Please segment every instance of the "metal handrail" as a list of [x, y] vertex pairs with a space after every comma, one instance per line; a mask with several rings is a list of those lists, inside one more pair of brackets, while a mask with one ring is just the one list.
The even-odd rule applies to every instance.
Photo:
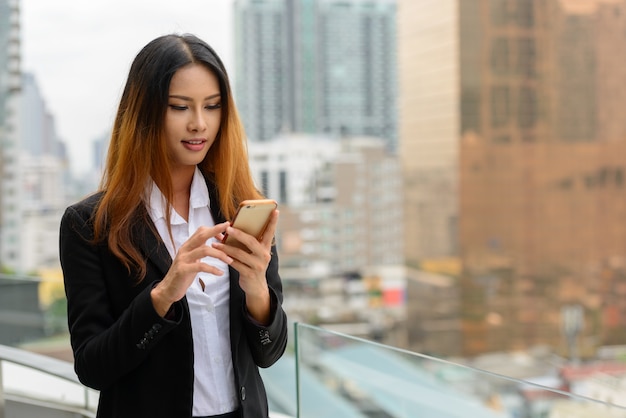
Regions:
[[5, 409], [6, 411], [5, 404], [4, 389], [2, 375], [2, 365], [0, 360], [0, 418], [5, 418]]
[[[67, 381], [82, 386], [84, 393], [84, 408], [86, 412], [90, 409], [89, 394], [90, 389], [82, 385], [74, 371], [72, 363], [43, 355], [12, 347], [0, 345], [0, 367], [3, 362], [8, 362], [42, 372], [48, 375], [60, 378]], [[2, 366], [0, 369], [0, 418], [6, 418], [5, 414], [6, 410], [6, 398], [4, 388], [2, 372]]]

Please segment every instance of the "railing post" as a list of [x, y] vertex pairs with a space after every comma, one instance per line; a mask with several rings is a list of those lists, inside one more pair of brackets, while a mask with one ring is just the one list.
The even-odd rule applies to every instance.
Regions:
[[4, 361], [0, 360], [0, 418], [5, 418], [5, 406], [4, 389], [2, 375], [3, 369], [3, 365]]
[[301, 357], [300, 359], [298, 328], [298, 322], [294, 322], [294, 344], [295, 354], [294, 358], [295, 364], [296, 393], [296, 417], [300, 418], [301, 414], [301, 402], [300, 389], [301, 391], [300, 382], [300, 369], [299, 371]]
[[[88, 388], [85, 387], [83, 390], [84, 392], [84, 406], [85, 410], [89, 410], [89, 405], [90, 407], [89, 401], [89, 397]], [[0, 418], [4, 418], [2, 417], [0, 417]]]

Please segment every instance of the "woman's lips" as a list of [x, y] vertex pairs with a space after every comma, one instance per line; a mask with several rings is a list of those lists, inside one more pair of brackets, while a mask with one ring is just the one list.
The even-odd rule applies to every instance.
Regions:
[[184, 147], [189, 150], [194, 151], [202, 151], [207, 141], [204, 139], [190, 139], [188, 140], [183, 140], [182, 142]]

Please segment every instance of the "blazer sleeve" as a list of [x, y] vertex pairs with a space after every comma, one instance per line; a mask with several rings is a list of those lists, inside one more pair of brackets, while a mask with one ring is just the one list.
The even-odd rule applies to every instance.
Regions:
[[286, 314], [282, 307], [283, 296], [282, 287], [282, 283], [278, 271], [278, 258], [276, 248], [272, 246], [272, 256], [266, 274], [271, 300], [270, 323], [265, 326], [254, 320], [248, 313], [244, 303], [242, 309], [244, 309], [244, 328], [252, 355], [257, 366], [264, 368], [271, 366], [280, 359], [284, 352], [287, 344], [288, 336], [288, 327]]
[[76, 372], [82, 383], [97, 390], [102, 390], [112, 385], [121, 377], [138, 367], [158, 341], [179, 323], [184, 309], [177, 309], [179, 317], [171, 321], [161, 318], [154, 309], [150, 296], [151, 284], [147, 285], [135, 295], [121, 314], [113, 307], [116, 298], [123, 300], [119, 304], [125, 303], [124, 299], [132, 296], [117, 294], [119, 284], [130, 281], [128, 274], [110, 278], [111, 271], [126, 272], [120, 263], [117, 269], [109, 267], [116, 264], [115, 258], [104, 245], [94, 244], [90, 208], [79, 204], [67, 209], [62, 218], [60, 228], [60, 257], [68, 306], [68, 320]]

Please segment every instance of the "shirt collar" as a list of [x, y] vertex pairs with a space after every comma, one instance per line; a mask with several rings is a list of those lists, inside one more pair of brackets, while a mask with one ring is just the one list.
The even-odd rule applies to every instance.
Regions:
[[[203, 176], [197, 166], [196, 166], [192, 180], [190, 191], [190, 209], [194, 209], [202, 207], [209, 207], [210, 199], [207, 186]], [[162, 193], [153, 180], [150, 180], [147, 189], [149, 212], [154, 221], [165, 218], [164, 207], [165, 209], [165, 199]], [[176, 213], [172, 211], [172, 222], [176, 217]]]
[[159, 188], [156, 185], [153, 180], [150, 180], [146, 188], [148, 197], [148, 210], [151, 216], [154, 221], [165, 218], [164, 210], [165, 204], [165, 199]]
[[210, 200], [207, 186], [203, 176], [198, 167], [196, 166], [193, 177], [190, 192], [190, 208], [194, 209], [202, 207], [209, 207]]

